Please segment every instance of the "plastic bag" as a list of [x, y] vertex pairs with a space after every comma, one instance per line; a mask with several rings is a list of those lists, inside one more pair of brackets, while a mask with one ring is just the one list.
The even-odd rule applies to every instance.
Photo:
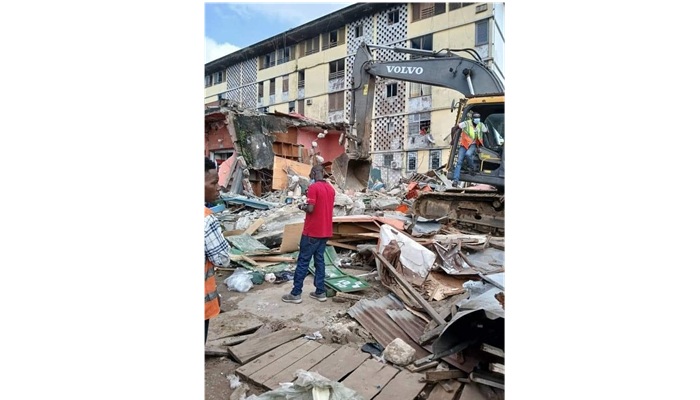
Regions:
[[224, 283], [227, 285], [229, 291], [246, 292], [250, 290], [253, 286], [252, 278], [250, 272], [242, 268], [237, 268], [232, 275], [225, 279]]

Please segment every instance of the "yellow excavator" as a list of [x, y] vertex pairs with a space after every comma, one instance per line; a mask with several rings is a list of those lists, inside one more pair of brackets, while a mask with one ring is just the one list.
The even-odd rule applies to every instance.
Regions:
[[[376, 76], [380, 77], [449, 88], [459, 91], [465, 97], [452, 104], [452, 111], [457, 111], [454, 128], [451, 133], [452, 145], [448, 162], [443, 166], [450, 181], [454, 176], [454, 171], [459, 150], [461, 130], [455, 126], [473, 113], [479, 113], [484, 124], [488, 128], [474, 160], [475, 170], [466, 170], [467, 162], [463, 162], [458, 181], [467, 183], [448, 188], [445, 192], [430, 192], [421, 194], [413, 203], [414, 215], [430, 219], [445, 217], [470, 230], [500, 235], [504, 235], [505, 189], [505, 90], [502, 82], [473, 49], [459, 49], [436, 52], [424, 50], [361, 44], [355, 55], [351, 93], [350, 132], [343, 137], [348, 143], [346, 154], [337, 159], [333, 166], [335, 176], [341, 178], [339, 183], [341, 187], [349, 183], [367, 184], [371, 167], [369, 148]], [[417, 59], [394, 61], [373, 61], [370, 48], [384, 49], [422, 57]], [[454, 52], [465, 52], [473, 58], [461, 57]]]

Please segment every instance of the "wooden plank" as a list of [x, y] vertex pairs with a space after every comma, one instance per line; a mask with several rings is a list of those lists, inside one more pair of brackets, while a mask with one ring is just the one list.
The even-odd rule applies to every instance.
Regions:
[[346, 244], [332, 240], [328, 240], [326, 245], [338, 247], [351, 250], [356, 251], [358, 250], [357, 246]]
[[208, 342], [207, 344], [213, 346], [226, 347], [235, 345], [243, 342], [253, 335], [243, 335], [241, 336], [235, 336], [214, 340]]
[[378, 362], [370, 358], [365, 361], [346, 378], [341, 383], [345, 386], [353, 390], [364, 399], [372, 399], [400, 370], [390, 365]]
[[444, 380], [467, 377], [466, 376], [465, 372], [460, 370], [443, 370], [439, 371], [425, 371], [425, 380], [428, 382], [434, 382]]
[[205, 357], [208, 356], [218, 357], [223, 356], [228, 357], [229, 355], [227, 348], [219, 346], [214, 346], [209, 344], [205, 346]]
[[[447, 391], [442, 385], [438, 384], [434, 386], [434, 387], [427, 399], [428, 400], [454, 400], [457, 396], [459, 392], [459, 388], [463, 384], [459, 384], [460, 386], [454, 385], [453, 391]], [[457, 381], [453, 383], [458, 383]]]
[[333, 353], [338, 349], [322, 344], [320, 346], [286, 368], [264, 382], [263, 381], [263, 386], [272, 389], [276, 388], [280, 383], [287, 382], [292, 382], [295, 378], [295, 372], [300, 369], [306, 370], [308, 371], [327, 357], [333, 358]]
[[263, 354], [272, 349], [299, 337], [304, 335], [298, 331], [290, 329], [283, 329], [264, 336], [249, 339], [237, 346], [229, 347], [229, 352], [234, 359], [236, 361], [242, 364], [245, 364], [258, 356]]
[[407, 282], [401, 274], [397, 272], [395, 268], [377, 251], [373, 249], [372, 251], [377, 259], [379, 259], [389, 271], [393, 274], [397, 281], [423, 308], [438, 324], [445, 324], [445, 321], [427, 302], [412, 286], [409, 282]]
[[339, 349], [329, 357], [327, 357], [310, 370], [318, 373], [332, 381], [339, 381], [357, 368], [366, 360], [371, 356], [367, 353], [364, 353], [353, 347], [345, 345]]
[[[489, 400], [489, 397], [484, 394], [485, 390], [481, 389], [479, 384], [475, 383], [468, 383], [463, 386], [462, 392], [458, 400]], [[491, 388], [485, 387], [489, 390]]]
[[237, 336], [252, 333], [256, 331], [264, 325], [261, 323], [257, 323], [247, 328], [240, 329], [231, 333], [227, 333], [214, 339], [215, 340], [221, 339], [233, 336]]
[[296, 262], [296, 259], [292, 257], [274, 256], [248, 256], [253, 260], [254, 260], [258, 262], [273, 262], [275, 263], [288, 262], [292, 263]]
[[302, 235], [303, 227], [304, 223], [297, 223], [295, 224], [291, 224], [285, 225], [283, 233], [282, 242], [279, 249], [280, 253], [287, 253], [297, 251], [300, 241]]
[[321, 345], [314, 341], [308, 340], [300, 346], [284, 355], [268, 365], [249, 376], [251, 377], [248, 378], [258, 384], [261, 384], [308, 354], [312, 351], [320, 347]]
[[301, 337], [290, 342], [284, 344], [264, 354], [253, 361], [237, 368], [236, 372], [240, 375], [247, 378], [256, 372], [288, 353], [299, 347], [305, 343], [309, 342], [309, 340]]
[[422, 374], [412, 373], [406, 370], [403, 370], [392, 379], [373, 400], [386, 400], [409, 399], [413, 399], [420, 394], [420, 393], [426, 385], [426, 383], [422, 381]]
[[253, 235], [265, 222], [266, 221], [262, 218], [258, 218], [244, 231], [244, 235], [245, 234]]
[[504, 358], [504, 350], [501, 349], [484, 343], [482, 343], [481, 348], [482, 351]]
[[505, 369], [504, 364], [498, 363], [490, 363], [489, 366], [489, 370], [497, 373], [504, 374], [505, 374]]
[[503, 375], [501, 375], [489, 372], [483, 372], [475, 371], [470, 373], [469, 377], [472, 381], [486, 385], [501, 389], [504, 389], [504, 379]]
[[406, 369], [410, 371], [415, 373], [424, 371], [432, 368], [437, 366], [438, 365], [438, 361], [433, 361], [428, 363], [421, 366], [417, 366], [413, 364], [406, 365]]

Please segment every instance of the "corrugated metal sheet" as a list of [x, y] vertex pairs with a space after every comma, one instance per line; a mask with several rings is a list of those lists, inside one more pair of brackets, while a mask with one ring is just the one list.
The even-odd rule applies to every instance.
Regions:
[[420, 346], [387, 314], [387, 310], [404, 310], [403, 304], [392, 296], [388, 295], [379, 299], [373, 300], [363, 299], [359, 301], [352, 307], [348, 310], [348, 314], [360, 323], [381, 345], [385, 347], [395, 339], [400, 338], [416, 350], [416, 359], [422, 358], [430, 354], [430, 353]]

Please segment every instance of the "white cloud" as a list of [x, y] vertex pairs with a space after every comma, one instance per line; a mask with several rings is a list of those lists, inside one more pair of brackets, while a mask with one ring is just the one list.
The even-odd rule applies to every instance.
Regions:
[[294, 24], [291, 26], [298, 26], [351, 5], [352, 3], [267, 3], [243, 4], [237, 3], [235, 4], [229, 4], [229, 9], [243, 18], [250, 18], [261, 14], [269, 18], [280, 22]]
[[205, 63], [207, 63], [234, 52], [240, 49], [240, 47], [226, 42], [224, 43], [219, 43], [209, 37], [205, 37]]

